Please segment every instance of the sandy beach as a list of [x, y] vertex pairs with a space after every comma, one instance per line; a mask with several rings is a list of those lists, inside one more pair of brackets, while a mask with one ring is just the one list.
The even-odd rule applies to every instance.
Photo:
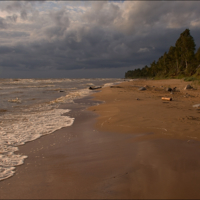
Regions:
[[[70, 116], [76, 119], [72, 126], [60, 129], [49, 135], [44, 136], [39, 139], [20, 146], [19, 152], [28, 156], [24, 164], [16, 168], [16, 175], [0, 182], [0, 199], [7, 199], [152, 199], [200, 199], [199, 187], [200, 179], [200, 138], [199, 134], [200, 122], [200, 109], [192, 107], [200, 102], [199, 89], [184, 90], [185, 86], [190, 83], [179, 80], [136, 80], [128, 82], [124, 82], [116, 86], [104, 88], [93, 95], [93, 101], [90, 97], [78, 101], [79, 107], [75, 103]], [[162, 101], [161, 97], [171, 97], [173, 101]], [[176, 88], [175, 92], [167, 92], [166, 87]], [[141, 86], [147, 87], [145, 91], [138, 91]], [[94, 101], [101, 101], [100, 105], [94, 105]], [[63, 107], [70, 108], [66, 103]]]
[[[200, 108], [195, 108], [192, 106], [200, 103], [200, 96], [198, 86], [193, 84], [194, 89], [190, 89], [184, 90], [185, 86], [192, 83], [176, 79], [172, 79], [170, 80], [136, 80], [129, 82], [125, 82], [116, 87], [106, 88], [101, 92], [94, 95], [96, 99], [107, 102], [97, 107], [91, 107], [89, 110], [96, 112], [99, 116], [96, 124], [96, 128], [103, 131], [105, 130], [113, 132], [139, 134], [140, 133], [153, 133], [150, 138], [158, 137], [174, 139], [180, 139], [189, 140], [191, 139], [200, 140], [199, 127], [200, 129]], [[162, 96], [172, 98], [172, 101], [161, 101]], [[176, 88], [176, 91], [170, 92], [166, 91], [167, 88]], [[146, 91], [138, 91], [142, 87], [146, 87]]]

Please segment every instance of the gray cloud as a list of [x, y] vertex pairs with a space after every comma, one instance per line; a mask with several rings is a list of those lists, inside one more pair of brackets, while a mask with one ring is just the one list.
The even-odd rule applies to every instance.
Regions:
[[6, 19], [11, 22], [15, 22], [13, 23], [17, 22], [17, 20], [18, 16], [15, 14], [11, 15], [13, 16], [7, 16]]
[[51, 25], [44, 29], [44, 33], [49, 37], [51, 38], [54, 37], [58, 38], [63, 36], [65, 33], [70, 24], [70, 21], [67, 12], [64, 10], [60, 10], [62, 11], [50, 12], [49, 15], [52, 23], [51, 24]]
[[114, 4], [107, 4], [107, 2], [105, 1], [102, 2], [100, 1], [96, 2], [93, 2], [93, 4], [89, 10], [83, 16], [83, 18], [91, 23], [100, 25], [101, 26], [109, 26], [109, 25], [114, 23], [115, 20], [119, 17], [120, 17], [121, 13], [119, 6]]
[[[192, 34], [198, 47], [200, 46], [200, 40], [199, 36], [200, 26], [200, 15], [198, 10], [199, 2], [148, 2], [136, 1], [114, 2], [98, 1], [96, 2], [85, 2], [85, 4], [78, 2], [46, 2], [40, 3], [32, 2], [0, 2], [0, 32], [0, 66], [9, 71], [27, 71], [41, 71], [46, 70], [62, 72], [63, 70], [74, 71], [72, 70], [80, 71], [84, 69], [98, 71], [105, 71], [109, 72], [117, 70], [122, 72], [122, 69], [132, 69], [146, 65], [157, 59], [167, 51], [171, 45], [174, 45], [179, 36], [186, 28], [190, 28]], [[113, 70], [105, 70], [110, 68]]]
[[8, 4], [4, 4], [6, 5], [2, 7], [2, 10], [6, 10], [6, 11], [10, 12], [18, 10], [22, 8], [22, 3], [19, 1], [15, 1]]
[[[15, 39], [18, 38], [23, 38], [24, 40], [25, 37], [29, 37], [30, 35], [30, 34], [26, 32], [16, 31], [10, 31], [8, 32], [4, 30], [5, 31], [0, 31], [0, 35], [2, 40], [5, 38], [6, 39], [9, 37], [14, 39], [15, 37]], [[0, 47], [1, 49], [1, 45]]]
[[24, 10], [22, 10], [20, 15], [21, 17], [22, 18], [20, 19], [27, 20], [27, 12]]
[[6, 29], [7, 28], [7, 24], [4, 18], [0, 17], [0, 29]]

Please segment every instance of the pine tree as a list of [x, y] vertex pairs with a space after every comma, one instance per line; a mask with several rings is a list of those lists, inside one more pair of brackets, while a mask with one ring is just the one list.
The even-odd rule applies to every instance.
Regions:
[[199, 47], [195, 55], [195, 57], [199, 65], [200, 65], [200, 47]]
[[196, 66], [196, 75], [200, 75], [200, 47], [199, 47], [195, 55], [195, 59], [196, 63], [195, 62]]
[[155, 60], [151, 63], [150, 72], [150, 73], [152, 77], [156, 76], [157, 70], [157, 65]]
[[165, 52], [163, 56], [163, 69], [165, 76], [169, 70], [167, 63], [167, 53]]
[[190, 31], [191, 30], [187, 29], [185, 31], [180, 34], [180, 36], [176, 42], [175, 46], [171, 46], [167, 54], [165, 51], [164, 55], [159, 58], [157, 62], [155, 61], [152, 62], [150, 67], [146, 66], [141, 69], [136, 69], [133, 71], [129, 71], [126, 73], [126, 77], [151, 77], [158, 76], [162, 77], [171, 76], [176, 76], [180, 74], [185, 75], [191, 75], [195, 74], [200, 75], [200, 49], [199, 47], [195, 55], [194, 51], [195, 53], [195, 45], [193, 37], [190, 35]]
[[176, 75], [179, 71], [179, 65], [180, 61], [178, 52], [176, 48], [177, 47], [171, 46], [168, 52], [166, 60], [166, 64], [168, 69], [168, 73], [172, 75]]
[[186, 70], [187, 73], [189, 67], [188, 67], [194, 59], [195, 53], [194, 55], [195, 47], [196, 46], [193, 38], [190, 34], [190, 30], [188, 29], [187, 29], [182, 33], [181, 33], [179, 38], [176, 43], [176, 48], [177, 56], [180, 55], [181, 57], [181, 66], [179, 66], [179, 70], [181, 67]]

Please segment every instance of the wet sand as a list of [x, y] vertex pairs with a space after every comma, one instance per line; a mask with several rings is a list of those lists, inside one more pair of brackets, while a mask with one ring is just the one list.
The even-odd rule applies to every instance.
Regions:
[[[94, 112], [85, 110], [85, 103], [91, 104], [89, 99], [78, 100], [83, 103], [81, 108], [75, 104], [70, 116], [75, 118], [74, 124], [70, 127], [63, 128], [51, 134], [34, 141], [28, 143], [20, 147], [20, 152], [28, 156], [24, 165], [16, 167], [16, 174], [12, 177], [0, 182], [0, 199], [90, 199], [157, 199], [189, 199], [200, 198], [199, 184], [200, 182], [200, 144], [198, 136], [199, 125], [198, 122], [199, 110], [191, 107], [192, 104], [199, 102], [198, 97], [188, 97], [182, 98], [184, 91], [174, 94], [173, 101], [168, 103], [164, 103], [160, 100], [160, 96], [169, 94], [163, 91], [158, 91], [151, 88], [145, 91], [138, 91], [136, 85], [143, 86], [144, 82], [137, 82], [120, 83], [120, 88], [105, 88], [100, 92], [94, 95], [96, 99], [107, 102], [97, 106], [93, 106], [88, 109]], [[190, 95], [198, 95], [198, 90], [196, 91], [189, 91]], [[160, 81], [153, 81], [153, 85], [160, 84]], [[186, 118], [185, 116], [194, 116], [190, 119]], [[179, 116], [185, 119], [178, 120]], [[178, 81], [174, 83], [178, 86]], [[66, 104], [65, 108], [70, 108]], [[147, 84], [151, 85], [151, 81]]]

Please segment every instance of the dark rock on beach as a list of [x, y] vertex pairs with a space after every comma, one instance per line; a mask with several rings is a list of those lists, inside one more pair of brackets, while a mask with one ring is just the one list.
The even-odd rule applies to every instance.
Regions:
[[188, 89], [192, 89], [194, 88], [190, 85], [186, 85], [184, 89], [184, 90]]
[[96, 86], [92, 87], [93, 86], [89, 87], [90, 90], [94, 90], [102, 88], [103, 87], [99, 86], [94, 87]]
[[147, 89], [144, 87], [139, 88], [140, 91], [143, 91]]
[[172, 90], [172, 88], [168, 88], [165, 90], [171, 92]]
[[178, 92], [177, 87], [175, 87], [171, 90], [174, 92], [177, 92], [177, 90]]

